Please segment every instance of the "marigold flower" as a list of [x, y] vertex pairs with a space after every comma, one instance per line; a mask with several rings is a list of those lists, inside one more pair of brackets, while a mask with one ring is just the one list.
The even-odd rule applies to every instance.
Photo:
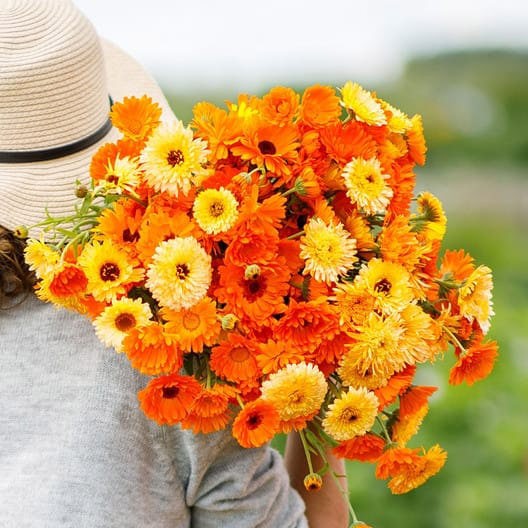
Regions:
[[41, 241], [34, 239], [28, 241], [24, 253], [25, 260], [28, 265], [30, 270], [35, 272], [36, 276], [39, 278], [43, 278], [52, 274], [57, 267], [60, 259], [60, 254]]
[[210, 366], [217, 375], [230, 381], [236, 382], [253, 379], [259, 374], [256, 357], [259, 351], [256, 343], [249, 339], [234, 333], [230, 333], [225, 341], [217, 346], [213, 347], [210, 359]]
[[307, 88], [303, 93], [300, 111], [300, 117], [303, 122], [314, 128], [321, 128], [338, 122], [341, 112], [339, 99], [334, 89], [328, 86], [314, 85]]
[[390, 131], [397, 134], [404, 134], [413, 126], [411, 120], [405, 113], [389, 104], [388, 102], [379, 99], [379, 103], [383, 109], [387, 118], [387, 125]]
[[279, 414], [275, 407], [269, 402], [261, 399], [257, 399], [245, 405], [234, 420], [232, 429], [233, 435], [242, 447], [259, 447], [270, 440], [278, 432], [279, 424]]
[[465, 381], [470, 386], [479, 381], [487, 377], [491, 372], [498, 354], [498, 345], [496, 341], [492, 341], [482, 342], [482, 340], [478, 340], [465, 351], [461, 353], [456, 364], [452, 367], [449, 377], [449, 383], [453, 385], [458, 385]]
[[428, 240], [442, 240], [445, 234], [447, 220], [441, 202], [432, 193], [424, 192], [417, 197], [418, 215], [417, 217], [411, 217], [411, 221], [414, 218], [420, 218], [418, 225], [420, 226], [419, 231], [425, 235]]
[[423, 166], [425, 164], [427, 148], [426, 145], [423, 130], [422, 117], [418, 114], [411, 117], [411, 127], [407, 132], [407, 143], [411, 159], [416, 163]]
[[123, 102], [115, 102], [112, 107], [110, 114], [110, 118], [113, 125], [127, 137], [135, 141], [141, 141], [148, 137], [151, 133], [160, 123], [161, 109], [157, 103], [153, 102], [151, 98], [144, 94], [141, 98], [135, 97], [124, 97]]
[[108, 171], [108, 166], [113, 166], [118, 158], [123, 159], [134, 159], [139, 156], [141, 149], [141, 144], [126, 139], [120, 140], [115, 143], [107, 143], [100, 147], [96, 153], [92, 158], [90, 166], [90, 175], [96, 184], [101, 181], [112, 180], [112, 173]]
[[198, 194], [193, 205], [193, 215], [201, 229], [210, 234], [216, 234], [228, 231], [236, 222], [238, 215], [238, 202], [232, 193], [224, 188], [217, 189], [207, 189]]
[[403, 394], [407, 388], [411, 385], [416, 371], [416, 365], [407, 365], [400, 371], [395, 373], [388, 379], [387, 383], [374, 390], [380, 404], [379, 409], [381, 410], [395, 401], [399, 394]]
[[260, 110], [263, 118], [272, 124], [283, 126], [292, 122], [297, 114], [299, 106], [299, 95], [290, 88], [286, 87], [278, 86], [271, 89], [267, 94], [263, 96]]
[[160, 425], [174, 425], [186, 417], [201, 389], [199, 383], [193, 378], [189, 376], [182, 376], [178, 374], [170, 374], [170, 375], [158, 377], [150, 381], [147, 386], [138, 393], [138, 397], [142, 409], [147, 417], [155, 421]]
[[335, 455], [342, 458], [346, 458], [350, 460], [357, 460], [365, 462], [376, 462], [383, 452], [385, 447], [385, 440], [379, 436], [373, 433], [368, 433], [354, 437], [349, 440], [342, 442], [332, 450]]
[[265, 343], [261, 343], [259, 347], [259, 352], [256, 357], [259, 368], [263, 374], [269, 374], [276, 372], [290, 364], [300, 363], [305, 358], [302, 354], [282, 341], [269, 340]]
[[278, 411], [282, 421], [290, 420], [307, 416], [313, 416], [319, 409], [324, 400], [327, 389], [327, 384], [324, 376], [315, 365], [303, 362], [295, 364], [289, 364], [277, 372], [271, 374], [267, 380], [262, 383], [261, 389], [262, 399], [271, 402]]
[[338, 398], [337, 398], [329, 405], [328, 410], [322, 424], [325, 431], [338, 441], [344, 441], [349, 440], [355, 436], [365, 434], [373, 425], [378, 412], [378, 399], [373, 393], [364, 388], [350, 388]]
[[348, 81], [343, 87], [341, 91], [342, 101], [342, 105], [347, 109], [352, 111], [356, 119], [371, 125], [380, 126], [387, 123], [387, 119], [379, 102], [378, 103], [371, 93], [361, 87], [359, 84]]
[[465, 317], [470, 321], [476, 320], [485, 335], [488, 331], [490, 326], [490, 317], [494, 315], [492, 297], [493, 282], [491, 269], [486, 266], [479, 266], [466, 278], [458, 293], [458, 303], [460, 310], [460, 314]]
[[55, 270], [49, 284], [49, 289], [52, 294], [57, 297], [66, 297], [83, 293], [86, 289], [88, 282], [88, 280], [83, 270], [75, 265], [67, 263], [62, 263], [64, 264]]
[[429, 410], [429, 406], [426, 404], [413, 413], [405, 415], [398, 415], [398, 419], [392, 424], [391, 435], [392, 440], [397, 443], [400, 447], [404, 447], [407, 443], [417, 432]]
[[431, 386], [420, 386], [412, 385], [400, 394], [400, 398], [399, 417], [402, 418], [416, 413], [423, 407], [427, 405], [429, 397], [437, 390], [437, 387]]

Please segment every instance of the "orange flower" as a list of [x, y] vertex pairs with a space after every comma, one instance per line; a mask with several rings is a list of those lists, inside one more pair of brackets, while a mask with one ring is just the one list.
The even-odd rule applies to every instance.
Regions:
[[256, 358], [259, 350], [255, 342], [238, 334], [230, 333], [227, 340], [212, 349], [210, 360], [210, 365], [214, 372], [219, 376], [230, 381], [235, 382], [254, 379], [259, 373]]
[[300, 112], [300, 117], [303, 122], [309, 126], [315, 128], [319, 128], [337, 123], [342, 112], [339, 98], [336, 94], [334, 89], [328, 86], [314, 85], [305, 90], [302, 97]]
[[491, 341], [483, 342], [480, 338], [470, 346], [465, 353], [460, 353], [457, 363], [452, 367], [449, 377], [449, 383], [453, 385], [458, 385], [465, 381], [470, 386], [479, 381], [487, 377], [493, 369], [498, 353], [498, 345], [496, 341]]
[[375, 141], [367, 132], [368, 126], [357, 121], [351, 121], [343, 125], [341, 123], [324, 128], [320, 132], [320, 136], [321, 142], [325, 147], [328, 154], [331, 158], [343, 166], [356, 157], [361, 157], [368, 160], [377, 154], [377, 146]]
[[160, 315], [166, 320], [166, 326], [167, 332], [173, 335], [181, 350], [188, 352], [202, 352], [204, 345], [209, 346], [215, 344], [221, 329], [220, 323], [217, 317], [215, 301], [208, 297], [206, 297], [190, 308], [177, 311], [168, 308], [164, 308], [160, 311]]
[[259, 346], [260, 351], [256, 357], [258, 365], [263, 374], [269, 374], [277, 371], [285, 367], [289, 364], [294, 364], [299, 363], [304, 360], [304, 356], [292, 348], [287, 346], [285, 342], [279, 341], [268, 340], [267, 343], [261, 343]]
[[144, 95], [140, 98], [136, 97], [125, 97], [122, 102], [117, 102], [113, 104], [110, 115], [113, 125], [118, 129], [127, 137], [134, 141], [142, 141], [149, 137], [152, 132], [160, 123], [161, 109], [157, 103], [153, 102], [150, 97]]
[[278, 177], [282, 176], [286, 177], [291, 174], [291, 164], [297, 161], [298, 156], [297, 151], [300, 145], [298, 132], [295, 127], [289, 126], [278, 127], [274, 125], [260, 127], [256, 126], [247, 131], [246, 135], [241, 138], [240, 144], [232, 147], [232, 151], [235, 156], [240, 156], [242, 160], [249, 161], [260, 168], [264, 168], [269, 171], [274, 175]]
[[408, 416], [416, 413], [420, 411], [420, 409], [428, 404], [428, 399], [437, 389], [437, 387], [431, 386], [418, 386], [412, 385], [404, 392], [400, 394], [400, 399], [399, 418], [403, 419]]
[[160, 425], [173, 425], [179, 422], [186, 417], [194, 401], [199, 394], [201, 389], [199, 383], [193, 378], [189, 376], [183, 376], [176, 374], [170, 374], [170, 375], [158, 377], [150, 381], [146, 387], [137, 394], [142, 408], [147, 417], [155, 421]]
[[383, 479], [394, 477], [403, 472], [408, 468], [420, 464], [420, 460], [419, 449], [415, 448], [411, 449], [412, 448], [393, 447], [384, 451], [378, 459], [377, 461], [375, 473], [376, 478]]
[[230, 243], [225, 253], [225, 262], [237, 266], [245, 266], [251, 264], [266, 264], [272, 262], [276, 257], [280, 240], [277, 234], [273, 235], [269, 235], [262, 233], [257, 233], [248, 226], [247, 229], [239, 228], [237, 234]]
[[325, 298], [319, 298], [312, 301], [299, 303], [292, 299], [284, 315], [279, 321], [275, 329], [275, 334], [278, 339], [289, 344], [304, 353], [311, 353], [322, 343], [324, 339], [331, 339], [339, 332], [338, 317], [337, 312], [329, 306]]
[[393, 195], [387, 208], [387, 212], [390, 218], [397, 215], [408, 215], [410, 211], [410, 205], [413, 198], [416, 177], [410, 165], [405, 165], [401, 166], [397, 164], [392, 164], [391, 168], [388, 172], [390, 175], [388, 182], [393, 192]]
[[151, 375], [174, 372], [180, 369], [183, 363], [182, 355], [173, 336], [167, 333], [166, 328], [162, 325], [157, 323], [153, 323], [146, 326], [133, 328], [123, 340], [124, 351], [129, 359], [133, 368], [139, 370], [142, 374]]
[[279, 426], [279, 416], [278, 412], [273, 405], [266, 401], [258, 399], [245, 405], [245, 406], [235, 418], [232, 431], [234, 436], [242, 447], [258, 447], [269, 441], [278, 432]]
[[141, 145], [132, 141], [126, 139], [117, 141], [117, 143], [107, 143], [101, 146], [92, 158], [90, 166], [90, 174], [95, 182], [109, 180], [112, 175], [108, 173], [108, 167], [115, 165], [116, 158], [135, 158], [139, 156], [141, 149]]
[[471, 275], [475, 269], [473, 258], [462, 250], [454, 251], [448, 249], [445, 253], [440, 266], [439, 272], [444, 278], [451, 277], [457, 281], [462, 281]]
[[387, 385], [377, 389], [374, 392], [380, 403], [379, 409], [382, 409], [396, 400], [397, 396], [407, 389], [410, 385], [416, 371], [416, 367], [413, 365], [407, 365], [403, 370], [391, 376], [388, 381]]
[[54, 275], [49, 285], [49, 289], [52, 294], [57, 297], [67, 297], [83, 293], [86, 289], [88, 281], [84, 271], [75, 265], [64, 263], [58, 271]]
[[363, 435], [357, 436], [349, 440], [341, 442], [338, 446], [333, 449], [333, 453], [338, 457], [345, 458], [352, 460], [357, 460], [365, 462], [376, 462], [383, 452], [385, 447], [385, 443], [384, 439], [373, 433], [367, 433]]
[[416, 163], [420, 165], [425, 165], [426, 153], [427, 149], [423, 132], [423, 127], [421, 115], [414, 115], [411, 120], [412, 124], [411, 128], [407, 132], [407, 142], [410, 158]]
[[299, 95], [289, 88], [278, 86], [272, 89], [262, 98], [261, 113], [264, 119], [272, 124], [280, 126], [284, 126], [292, 123], [297, 114], [299, 105]]
[[407, 443], [418, 431], [423, 421], [429, 410], [429, 406], [425, 404], [412, 414], [403, 415], [399, 415], [396, 421], [392, 423], [391, 432], [391, 439], [401, 447], [404, 447]]

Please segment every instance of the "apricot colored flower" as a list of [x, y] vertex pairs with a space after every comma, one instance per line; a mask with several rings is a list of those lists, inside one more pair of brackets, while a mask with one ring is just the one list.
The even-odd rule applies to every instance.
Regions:
[[314, 128], [321, 128], [338, 122], [339, 118], [341, 114], [340, 101], [333, 88], [328, 86], [314, 85], [307, 88], [303, 93], [300, 111], [300, 117], [303, 122]]
[[131, 329], [122, 341], [122, 347], [133, 367], [143, 374], [148, 375], [156, 375], [167, 373], [175, 372], [181, 368], [183, 363], [183, 356], [180, 351], [179, 346], [174, 336], [168, 333], [164, 325], [156, 322], [152, 322], [144, 326], [137, 326]]
[[449, 377], [449, 383], [453, 385], [458, 385], [465, 381], [470, 386], [479, 381], [487, 377], [491, 372], [498, 354], [498, 345], [496, 341], [490, 341], [484, 342], [478, 340], [465, 351], [461, 353], [456, 364], [452, 367]]
[[252, 340], [238, 334], [230, 333], [225, 341], [217, 346], [213, 347], [210, 359], [210, 366], [217, 375], [229, 381], [236, 382], [253, 379], [259, 374], [256, 358], [259, 351], [256, 343]]
[[292, 123], [297, 114], [299, 106], [299, 96], [290, 88], [278, 86], [273, 88], [262, 98], [262, 102], [260, 110], [263, 118], [270, 123], [275, 125], [282, 126]]
[[127, 137], [134, 141], [141, 141], [147, 138], [160, 123], [161, 109], [157, 103], [153, 102], [150, 97], [144, 95], [140, 98], [136, 97], [124, 97], [123, 101], [114, 103], [110, 113], [110, 117], [113, 125]]
[[276, 372], [290, 364], [300, 363], [305, 358], [302, 354], [282, 341], [269, 340], [265, 343], [261, 343], [259, 347], [259, 352], [256, 357], [259, 368], [263, 374], [268, 374]]
[[337, 305], [340, 318], [340, 323], [347, 329], [352, 329], [363, 324], [370, 313], [375, 310], [376, 301], [375, 297], [370, 294], [363, 285], [359, 284], [357, 280], [353, 282], [345, 282], [337, 284], [334, 288], [334, 294]]
[[365, 434], [356, 436], [349, 440], [342, 442], [332, 450], [335, 455], [341, 458], [346, 458], [350, 460], [357, 460], [365, 462], [376, 462], [383, 452], [385, 447], [385, 440], [379, 436], [373, 433], [367, 433]]
[[193, 186], [198, 186], [206, 176], [207, 172], [204, 168], [209, 153], [206, 143], [199, 139], [194, 139], [192, 131], [184, 126], [182, 122], [177, 120], [173, 122], [160, 125], [151, 136], [142, 152], [140, 159], [145, 173], [145, 180], [154, 190], [168, 193], [177, 197], [180, 193], [187, 194]]
[[324, 376], [316, 366], [312, 364], [302, 362], [295, 364], [290, 364], [277, 372], [271, 374], [268, 379], [263, 382], [261, 388], [262, 399], [271, 402], [278, 411], [281, 420], [285, 421], [316, 414], [324, 400], [327, 389], [327, 384]]
[[429, 406], [426, 404], [421, 407], [415, 412], [411, 414], [398, 416], [397, 420], [392, 424], [391, 435], [392, 440], [397, 443], [400, 447], [404, 447], [411, 438], [416, 435], [423, 421], [429, 410]]
[[200, 385], [197, 380], [189, 376], [182, 376], [175, 373], [169, 375], [156, 378], [150, 381], [147, 386], [138, 393], [138, 397], [142, 409], [147, 417], [155, 421], [160, 425], [174, 425], [186, 417], [194, 402], [200, 393], [201, 389]]
[[123, 352], [123, 340], [130, 331], [134, 328], [147, 325], [152, 315], [149, 305], [144, 303], [139, 299], [122, 298], [113, 302], [113, 304], [104, 309], [100, 315], [93, 322], [97, 336], [107, 346], [114, 347], [117, 352]]
[[329, 406], [322, 424], [325, 431], [338, 441], [346, 441], [356, 436], [365, 434], [373, 425], [378, 412], [378, 399], [373, 393], [364, 388], [349, 388], [347, 392], [343, 393], [340, 397], [336, 398]]
[[199, 193], [196, 198], [193, 207], [193, 215], [201, 229], [210, 234], [216, 234], [228, 231], [236, 222], [238, 215], [238, 203], [234, 195], [228, 190], [221, 188], [219, 189], [207, 189]]
[[382, 168], [378, 160], [374, 157], [368, 160], [358, 157], [347, 163], [342, 174], [347, 191], [347, 195], [350, 199], [352, 203], [354, 203], [367, 214], [372, 215], [384, 212], [389, 204], [390, 200], [393, 195], [393, 191], [387, 181], [391, 176], [383, 173]]
[[346, 109], [351, 111], [356, 119], [371, 125], [380, 126], [386, 124], [387, 120], [384, 112], [379, 102], [373, 96], [370, 92], [362, 88], [359, 84], [348, 81], [341, 90], [342, 104]]
[[377, 155], [377, 145], [375, 140], [368, 132], [365, 125], [357, 121], [350, 121], [344, 124], [340, 123], [320, 129], [320, 139], [326, 150], [327, 155], [343, 166], [354, 158], [359, 157], [365, 159], [369, 159]]
[[279, 426], [279, 413], [271, 403], [261, 399], [257, 399], [245, 405], [234, 420], [232, 429], [233, 435], [242, 447], [259, 447], [269, 441], [278, 432]]
[[208, 297], [205, 297], [190, 308], [178, 310], [174, 310], [165, 307], [160, 310], [160, 314], [166, 322], [166, 331], [173, 335], [181, 350], [185, 352], [202, 352], [204, 347], [215, 344], [221, 329], [216, 310], [216, 304], [214, 300]]
[[349, 271], [357, 260], [355, 240], [351, 238], [341, 223], [335, 224], [325, 224], [320, 218], [312, 218], [304, 227], [305, 234], [301, 239], [301, 258], [305, 259], [303, 274], [310, 274], [315, 280], [328, 283], [337, 282], [339, 276], [344, 275]]
[[411, 127], [407, 132], [407, 143], [411, 159], [416, 163], [423, 166], [425, 164], [427, 148], [424, 136], [422, 118], [420, 115], [414, 115], [411, 119]]
[[148, 269], [146, 285], [151, 291], [153, 296], [163, 306], [176, 310], [183, 308], [190, 308], [203, 298], [206, 294], [211, 281], [211, 258], [193, 237], [176, 237], [159, 244]]

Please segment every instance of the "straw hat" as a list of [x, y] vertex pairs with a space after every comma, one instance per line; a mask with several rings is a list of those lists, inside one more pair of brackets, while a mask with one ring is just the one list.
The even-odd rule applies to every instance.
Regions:
[[44, 218], [46, 207], [52, 215], [67, 215], [78, 200], [75, 196], [76, 181], [88, 182], [90, 159], [102, 144], [117, 139], [119, 135], [109, 122], [110, 98], [116, 101], [126, 96], [147, 94], [160, 104], [165, 115], [173, 116], [158, 85], [137, 62], [113, 44], [99, 38], [90, 22], [69, 0], [0, 0], [0, 224], [11, 229], [21, 225], [31, 226]]

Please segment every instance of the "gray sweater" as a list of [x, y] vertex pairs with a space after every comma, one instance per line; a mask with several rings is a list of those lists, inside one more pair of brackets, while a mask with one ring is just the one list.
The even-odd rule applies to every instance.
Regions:
[[302, 500], [291, 488], [281, 457], [270, 448], [246, 449], [239, 448], [228, 431], [207, 435], [195, 435], [175, 427], [161, 427], [143, 417], [135, 395], [148, 381], [131, 368], [126, 357], [102, 346], [97, 339], [89, 321], [79, 315], [55, 308], [30, 297], [20, 305], [0, 314], [0, 527], [75, 527], [238, 528], [267, 527], [274, 528], [307, 527]]

